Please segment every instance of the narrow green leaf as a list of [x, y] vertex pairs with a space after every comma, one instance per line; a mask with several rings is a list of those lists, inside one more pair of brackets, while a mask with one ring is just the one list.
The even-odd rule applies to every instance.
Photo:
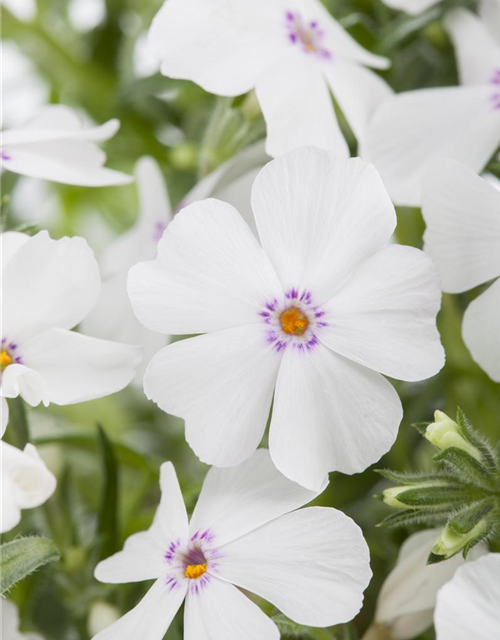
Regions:
[[423, 510], [415, 508], [416, 509], [406, 509], [390, 515], [376, 525], [377, 527], [384, 528], [409, 526], [415, 524], [425, 524], [429, 525], [444, 524], [450, 514], [450, 509]]
[[493, 528], [489, 527], [488, 528], [468, 542], [465, 546], [462, 553], [464, 559], [467, 559], [468, 554], [472, 548], [481, 542], [487, 539], [490, 534]]
[[[457, 485], [448, 486], [443, 484], [425, 487], [411, 488], [398, 494], [396, 499], [407, 506], [424, 508], [449, 505], [463, 504], [464, 497], [466, 489]], [[475, 494], [473, 499], [477, 500], [484, 497], [484, 493], [474, 487], [467, 487], [469, 495]]]
[[485, 500], [468, 506], [452, 517], [448, 523], [449, 528], [455, 533], [461, 535], [469, 533], [474, 527], [494, 509], [494, 504], [493, 500]]
[[9, 435], [16, 447], [23, 449], [30, 440], [29, 427], [24, 400], [20, 397], [8, 400], [9, 406]]
[[477, 460], [470, 455], [465, 451], [456, 447], [450, 447], [436, 454], [433, 458], [435, 461], [444, 463], [461, 481], [488, 490], [494, 489], [493, 481], [487, 469]]
[[59, 552], [52, 540], [46, 538], [33, 536], [33, 537], [20, 538], [0, 546], [0, 594], [3, 594], [10, 589], [17, 583], [47, 563], [58, 560], [60, 556]]
[[479, 450], [485, 466], [490, 472], [498, 468], [498, 465], [494, 450], [486, 439], [473, 427], [460, 407], [457, 407], [457, 422], [462, 432], [464, 438]]
[[117, 461], [113, 446], [102, 427], [98, 424], [98, 447], [101, 459], [102, 475], [103, 480], [101, 493], [102, 497], [98, 515], [97, 533], [100, 539], [99, 552], [99, 559], [103, 559], [110, 556], [118, 550], [119, 543], [118, 536], [118, 492], [119, 474]]
[[418, 422], [416, 423], [412, 423], [411, 426], [415, 428], [419, 433], [423, 435], [425, 432], [430, 423], [431, 422]]
[[431, 482], [442, 481], [448, 483], [456, 483], [457, 481], [455, 477], [445, 473], [412, 473], [395, 471], [387, 469], [376, 469], [375, 472], [398, 485], [410, 485], [419, 484], [423, 482]]

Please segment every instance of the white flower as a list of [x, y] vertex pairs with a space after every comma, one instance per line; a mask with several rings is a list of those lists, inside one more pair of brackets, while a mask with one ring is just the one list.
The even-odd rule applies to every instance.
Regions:
[[[426, 562], [434, 542], [440, 531], [439, 529], [420, 531], [409, 537], [401, 547], [396, 565], [385, 581], [379, 593], [375, 618], [376, 623], [389, 629], [392, 640], [404, 640], [417, 636], [432, 624], [433, 616], [437, 593], [441, 586], [450, 580], [457, 568], [465, 562], [460, 554], [445, 562], [427, 566]], [[487, 551], [482, 544], [470, 552], [469, 559], [473, 560]]]
[[387, 59], [371, 54], [346, 33], [318, 0], [167, 0], [153, 22], [149, 36], [152, 49], [162, 61], [161, 72], [170, 77], [192, 80], [208, 91], [223, 96], [237, 96], [255, 88], [267, 125], [267, 152], [274, 156], [304, 144], [312, 144], [332, 150], [340, 157], [347, 157], [349, 152], [334, 112], [330, 92], [334, 95], [358, 140], [363, 138], [366, 126], [376, 107], [391, 94], [391, 90], [380, 77], [364, 67], [386, 68], [389, 64]]
[[492, 640], [498, 637], [500, 626], [500, 553], [490, 553], [483, 557], [458, 569], [452, 579], [439, 591], [434, 619], [437, 640]]
[[[454, 293], [466, 291], [500, 276], [500, 190], [464, 166], [452, 160], [435, 161], [430, 167], [423, 184], [423, 214], [427, 227], [424, 237], [424, 248], [433, 259], [439, 271], [443, 291]], [[463, 338], [473, 358], [488, 374], [493, 380], [500, 382], [500, 342], [498, 338], [498, 330], [500, 326], [500, 279], [496, 281], [470, 304], [464, 315], [463, 326]]]
[[332, 154], [312, 147], [297, 149], [268, 164], [254, 181], [252, 203], [262, 247], [234, 208], [213, 198], [188, 206], [177, 215], [159, 243], [157, 260], [136, 265], [129, 273], [129, 293], [136, 316], [149, 328], [174, 334], [208, 334], [168, 345], [153, 358], [144, 377], [145, 393], [165, 411], [185, 418], [187, 441], [202, 460], [218, 466], [232, 466], [249, 457], [262, 439], [274, 394], [269, 446], [273, 460], [284, 476], [316, 490], [329, 470], [357, 473], [381, 457], [393, 444], [401, 418], [401, 403], [393, 387], [378, 372], [396, 378], [415, 381], [434, 375], [443, 366], [444, 356], [434, 320], [440, 304], [439, 282], [432, 261], [417, 249], [387, 244], [396, 224], [395, 211], [375, 169], [358, 159], [337, 161]]
[[500, 0], [480, 0], [478, 10], [483, 22], [497, 42], [500, 44]]
[[439, 0], [383, 0], [384, 4], [392, 8], [400, 10], [411, 15], [417, 15], [423, 12], [432, 6], [438, 4]]
[[7, 421], [7, 404], [4, 399], [20, 396], [30, 405], [55, 403], [65, 405], [101, 397], [123, 389], [131, 380], [140, 357], [140, 348], [91, 338], [69, 330], [82, 321], [97, 300], [100, 290], [99, 268], [90, 249], [83, 238], [63, 238], [57, 241], [50, 238], [47, 232], [43, 231], [32, 237], [20, 233], [8, 232], [1, 235], [2, 257], [2, 314], [0, 360], [0, 374], [2, 402], [2, 422], [4, 427]]
[[0, 532], [3, 533], [10, 530], [20, 522], [22, 509], [34, 508], [44, 503], [54, 492], [56, 485], [56, 480], [54, 476], [47, 468], [33, 445], [29, 444], [22, 451], [0, 440], [1, 478], [1, 511]]
[[372, 160], [381, 174], [394, 202], [401, 205], [421, 206], [421, 183], [430, 161], [435, 158], [449, 157], [464, 163], [478, 173], [484, 166], [500, 144], [500, 47], [492, 37], [478, 17], [464, 10], [456, 10], [447, 17], [447, 25], [455, 48], [462, 86], [425, 89], [403, 93], [388, 99], [379, 109], [370, 123], [364, 156]]
[[119, 127], [118, 120], [111, 120], [101, 126], [93, 127], [84, 127], [81, 119], [74, 111], [62, 105], [52, 105], [46, 107], [21, 127], [1, 132], [1, 155], [2, 168], [19, 174], [68, 184], [88, 186], [123, 185], [132, 181], [131, 176], [103, 167], [106, 156], [94, 143], [107, 140], [115, 134]]
[[363, 598], [362, 594], [370, 579], [369, 552], [359, 527], [349, 518], [335, 509], [316, 507], [297, 510], [317, 495], [284, 478], [275, 468], [266, 450], [259, 450], [242, 465], [229, 469], [212, 468], [207, 475], [196, 507], [189, 523], [176, 475], [171, 463], [162, 464], [160, 481], [162, 498], [152, 525], [148, 531], [132, 535], [125, 543], [124, 550], [98, 564], [95, 573], [97, 579], [104, 582], [120, 583], [156, 579], [155, 583], [140, 603], [116, 623], [96, 636], [95, 640], [136, 640], [140, 637], [150, 640], [161, 640], [184, 599], [184, 639], [189, 640], [217, 639], [278, 640], [280, 636], [276, 625], [240, 589], [251, 592], [269, 601], [286, 615], [300, 624], [323, 627], [351, 620], [360, 609]]

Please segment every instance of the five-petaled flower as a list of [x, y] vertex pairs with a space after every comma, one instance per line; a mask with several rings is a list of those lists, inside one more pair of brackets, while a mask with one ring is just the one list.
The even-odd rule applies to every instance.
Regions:
[[129, 294], [138, 319], [153, 330], [175, 334], [207, 334], [168, 345], [153, 358], [144, 377], [145, 394], [167, 412], [185, 418], [187, 440], [202, 461], [221, 466], [232, 466], [251, 456], [263, 436], [274, 395], [270, 434], [270, 454], [281, 473], [311, 489], [318, 489], [331, 469], [351, 473], [362, 471], [392, 446], [402, 415], [400, 399], [391, 385], [380, 373], [407, 381], [421, 380], [438, 373], [445, 359], [435, 322], [441, 299], [437, 274], [431, 260], [419, 249], [387, 244], [397, 223], [394, 209], [376, 170], [359, 159], [340, 161], [326, 151], [311, 147], [295, 150], [269, 163], [258, 176], [252, 189], [252, 203], [262, 247], [233, 207], [211, 199], [189, 205], [177, 215], [160, 241], [156, 261], [137, 264], [129, 273]]
[[211, 469], [208, 473], [195, 509], [189, 523], [174, 469], [170, 462], [161, 466], [161, 502], [149, 531], [134, 534], [125, 543], [124, 550], [98, 564], [95, 574], [99, 581], [117, 583], [156, 579], [141, 602], [129, 613], [96, 636], [94, 640], [135, 640], [139, 637], [151, 640], [161, 640], [185, 598], [184, 639], [189, 640], [216, 639], [278, 640], [280, 635], [276, 625], [240, 589], [254, 593], [272, 603], [286, 615], [301, 624], [324, 627], [350, 620], [360, 609], [364, 591], [371, 577], [368, 548], [359, 528], [351, 519], [335, 509], [316, 507], [299, 509], [318, 495], [284, 478], [275, 468], [266, 450], [259, 450], [245, 463], [230, 469]]
[[347, 157], [349, 152], [335, 115], [330, 90], [334, 96], [359, 141], [363, 139], [366, 127], [377, 106], [391, 95], [391, 90], [381, 77], [369, 70], [365, 66], [382, 69], [389, 66], [389, 61], [364, 49], [338, 24], [318, 0], [167, 0], [153, 22], [149, 37], [152, 49], [162, 61], [161, 70], [167, 76], [194, 81], [208, 91], [222, 96], [236, 96], [255, 89], [267, 126], [266, 149], [270, 155], [275, 156], [305, 144], [312, 144], [332, 150], [340, 157]]
[[100, 289], [100, 277], [97, 263], [85, 240], [78, 238], [51, 239], [47, 232], [43, 231], [32, 237], [18, 232], [8, 232], [1, 235], [2, 257], [2, 333], [0, 349], [0, 388], [2, 399], [2, 430], [7, 425], [8, 407], [5, 398], [14, 398], [20, 395], [30, 405], [54, 403], [64, 405], [102, 397], [120, 390], [130, 382], [141, 356], [140, 349], [119, 343], [91, 338], [69, 330], [82, 321], [96, 302]]

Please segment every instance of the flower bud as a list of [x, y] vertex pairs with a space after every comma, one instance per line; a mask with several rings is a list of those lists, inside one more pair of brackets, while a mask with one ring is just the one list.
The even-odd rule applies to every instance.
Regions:
[[443, 412], [436, 410], [434, 414], [434, 423], [429, 424], [424, 434], [427, 439], [438, 448], [442, 450], [454, 447], [462, 450], [466, 452], [474, 458], [479, 461], [481, 460], [481, 454], [475, 447], [464, 438], [457, 423]]
[[399, 501], [396, 497], [401, 493], [406, 491], [411, 487], [405, 486], [399, 486], [395, 487], [391, 487], [386, 489], [382, 492], [381, 497], [384, 503], [391, 507], [396, 508], [406, 508], [406, 505]]
[[460, 551], [472, 540], [484, 532], [488, 526], [486, 520], [482, 518], [468, 533], [459, 533], [455, 531], [448, 525], [446, 525], [432, 547], [429, 559], [430, 563], [448, 559]]

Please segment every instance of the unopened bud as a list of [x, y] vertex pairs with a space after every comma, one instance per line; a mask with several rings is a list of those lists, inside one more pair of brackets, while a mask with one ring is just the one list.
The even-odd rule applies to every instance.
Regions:
[[483, 519], [476, 524], [468, 533], [458, 533], [452, 529], [449, 525], [446, 525], [438, 538], [433, 545], [429, 559], [431, 563], [450, 558], [465, 547], [469, 542], [484, 532], [487, 527], [487, 522]]
[[443, 412], [437, 410], [434, 414], [434, 423], [429, 424], [424, 435], [434, 445], [441, 450], [447, 449], [452, 447], [460, 449], [466, 452], [474, 458], [479, 461], [481, 460], [481, 455], [478, 449], [464, 438], [457, 423]]

